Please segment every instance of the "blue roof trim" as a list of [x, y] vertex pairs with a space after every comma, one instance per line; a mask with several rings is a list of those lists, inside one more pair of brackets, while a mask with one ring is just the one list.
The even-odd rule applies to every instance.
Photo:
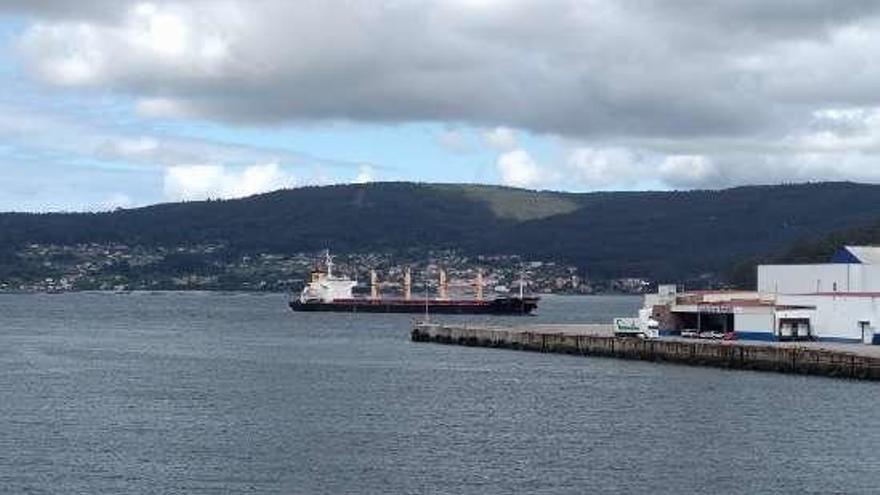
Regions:
[[837, 250], [832, 256], [830, 262], [834, 263], [853, 264], [851, 263], [860, 264], [863, 262], [858, 258], [848, 249], [844, 247]]

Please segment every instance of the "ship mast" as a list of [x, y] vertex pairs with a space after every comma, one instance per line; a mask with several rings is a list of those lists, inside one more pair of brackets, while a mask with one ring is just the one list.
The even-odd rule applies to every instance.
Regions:
[[483, 294], [483, 274], [482, 269], [478, 268], [477, 271], [475, 285], [475, 299], [478, 301], [482, 301], [484, 297]]
[[429, 295], [428, 282], [428, 278], [427, 267], [425, 271], [424, 282], [424, 299], [425, 307], [424, 305], [425, 313], [425, 318], [424, 322], [428, 324], [430, 320], [429, 317]]
[[370, 269], [371, 285], [371, 299], [375, 301], [380, 298], [379, 293], [378, 278], [377, 273], [375, 269]]
[[411, 300], [412, 296], [412, 284], [411, 267], [406, 266], [404, 273], [404, 299], [407, 301]]
[[522, 270], [520, 271], [519, 286], [519, 296], [521, 300], [524, 298], [524, 271]]
[[333, 263], [331, 254], [330, 256], [330, 251], [328, 248], [325, 253], [325, 264], [327, 272], [327, 277], [328, 279], [332, 278], [332, 268], [334, 264]]
[[448, 300], [448, 287], [447, 274], [445, 268], [440, 268], [439, 274], [438, 293], [438, 299], [443, 300]]

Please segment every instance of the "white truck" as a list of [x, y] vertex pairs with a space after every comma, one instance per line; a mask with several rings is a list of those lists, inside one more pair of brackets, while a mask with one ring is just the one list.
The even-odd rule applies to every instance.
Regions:
[[638, 317], [634, 318], [628, 317], [613, 318], [613, 328], [615, 336], [633, 336], [652, 339], [659, 337], [659, 323], [651, 317], [651, 311], [647, 308], [643, 308], [639, 310]]

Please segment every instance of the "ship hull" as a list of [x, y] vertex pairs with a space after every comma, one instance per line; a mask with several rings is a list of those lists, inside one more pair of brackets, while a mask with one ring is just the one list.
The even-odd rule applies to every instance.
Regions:
[[458, 300], [430, 300], [426, 301], [410, 300], [365, 300], [354, 299], [329, 302], [302, 302], [298, 300], [292, 300], [289, 304], [293, 311], [327, 312], [378, 313], [423, 313], [427, 312], [431, 314], [481, 314], [504, 315], [525, 315], [530, 314], [537, 308], [538, 297], [510, 297], [484, 301]]

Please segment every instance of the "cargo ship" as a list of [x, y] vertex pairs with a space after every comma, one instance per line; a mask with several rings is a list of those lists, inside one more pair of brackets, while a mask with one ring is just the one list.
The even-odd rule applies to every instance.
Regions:
[[317, 268], [311, 272], [310, 280], [298, 295], [291, 298], [289, 305], [292, 311], [390, 313], [468, 314], [511, 315], [529, 315], [537, 308], [539, 297], [524, 295], [521, 281], [519, 296], [499, 296], [489, 299], [483, 299], [482, 275], [478, 272], [474, 299], [453, 299], [448, 297], [448, 288], [445, 271], [441, 270], [437, 296], [432, 298], [426, 297], [422, 299], [413, 298], [411, 291], [411, 274], [408, 268], [404, 273], [404, 293], [402, 297], [386, 298], [380, 295], [375, 271], [371, 271], [371, 293], [369, 297], [355, 297], [352, 292], [358, 283], [346, 277], [333, 275], [333, 258], [327, 253], [322, 267]]

